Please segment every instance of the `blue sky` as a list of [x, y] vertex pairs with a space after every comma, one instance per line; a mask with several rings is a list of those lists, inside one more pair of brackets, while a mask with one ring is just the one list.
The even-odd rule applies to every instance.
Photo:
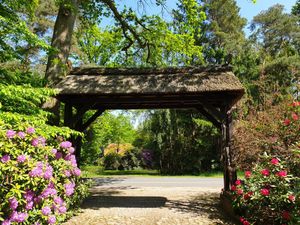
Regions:
[[[295, 5], [296, 1], [297, 0], [257, 0], [256, 4], [255, 2], [253, 4], [251, 0], [237, 0], [237, 3], [240, 8], [240, 15], [244, 17], [248, 20], [248, 23], [251, 22], [252, 18], [256, 15], [263, 10], [267, 10], [270, 6], [277, 4], [281, 4], [285, 6], [285, 8], [286, 12], [290, 12], [293, 5]], [[120, 0], [120, 5], [124, 4], [125, 3], [128, 7], [132, 7], [133, 9], [141, 14], [161, 14], [161, 8], [154, 5], [155, 0], [148, 0], [149, 4], [145, 4], [145, 7], [141, 7], [143, 6], [137, 4], [137, 1], [127, 0]], [[167, 4], [166, 10], [163, 11], [163, 17], [168, 20], [170, 16], [168, 12], [169, 11], [174, 8], [176, 8], [176, 4], [177, 0], [166, 0], [166, 4]], [[245, 31], [248, 36], [249, 32], [247, 28], [246, 27]]]

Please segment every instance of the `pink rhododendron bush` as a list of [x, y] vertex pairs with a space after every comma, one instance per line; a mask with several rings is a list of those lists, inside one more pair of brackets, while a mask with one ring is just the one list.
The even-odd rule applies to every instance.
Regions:
[[300, 102], [295, 102], [288, 107], [284, 119], [278, 122], [278, 131], [274, 132], [274, 137], [268, 145], [271, 149], [268, 154], [266, 152], [252, 169], [245, 172], [245, 176], [243, 180], [237, 180], [235, 184], [231, 186], [231, 195], [236, 213], [240, 215], [241, 224], [246, 225], [254, 224], [279, 225], [291, 225], [300, 224], [300, 178], [299, 180], [300, 171]]
[[1, 198], [0, 203], [0, 222], [3, 225], [16, 224], [59, 224], [72, 214], [72, 212], [80, 203], [87, 193], [87, 186], [80, 181], [81, 172], [77, 165], [72, 144], [68, 141], [64, 141], [59, 138], [54, 139], [50, 138], [47, 140], [42, 136], [37, 133], [33, 127], [28, 127], [24, 129], [0, 129], [0, 194]]

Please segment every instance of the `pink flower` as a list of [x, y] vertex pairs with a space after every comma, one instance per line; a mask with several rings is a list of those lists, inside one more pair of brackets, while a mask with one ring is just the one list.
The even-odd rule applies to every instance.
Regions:
[[293, 195], [289, 195], [288, 198], [291, 202], [294, 202], [296, 199], [297, 198]]
[[261, 189], [260, 192], [263, 196], [268, 196], [270, 193], [271, 192], [267, 189]]
[[56, 217], [54, 215], [50, 215], [52, 216], [49, 216], [47, 221], [49, 225], [50, 224], [55, 224], [56, 222]]
[[26, 135], [24, 132], [20, 131], [17, 133], [18, 137], [21, 137], [19, 138], [24, 139]]
[[270, 173], [268, 169], [263, 169], [262, 171], [261, 169], [261, 174], [264, 176], [269, 176]]
[[271, 161], [271, 164], [275, 165], [279, 164], [279, 160], [277, 158], [273, 158]]
[[12, 210], [16, 210], [18, 206], [18, 202], [16, 198], [14, 197], [13, 197], [9, 199], [9, 203], [10, 207]]
[[299, 116], [295, 113], [293, 111], [292, 116], [293, 120], [295, 120], [295, 121], [299, 119]]
[[244, 220], [243, 223], [243, 225], [251, 225], [249, 224], [251, 223], [246, 220]]
[[235, 183], [236, 186], [238, 186], [242, 184], [242, 181], [240, 180], [236, 180]]
[[238, 189], [237, 192], [238, 195], [242, 195], [243, 194], [243, 190], [242, 189]]
[[17, 162], [20, 163], [24, 163], [26, 160], [26, 155], [19, 155], [17, 158]]
[[42, 168], [38, 167], [33, 168], [29, 173], [29, 176], [32, 177], [42, 177], [43, 173], [43, 172]]
[[26, 129], [26, 131], [28, 134], [32, 134], [35, 133], [35, 129], [32, 127], [30, 127]]
[[44, 177], [43, 175], [44, 178], [49, 180], [50, 179], [51, 179], [53, 174], [53, 170], [52, 166], [48, 165], [47, 164], [46, 169], [44, 173]]
[[297, 107], [295, 106], [300, 106], [300, 102], [296, 101], [297, 102], [293, 102], [292, 105], [292, 106]]
[[62, 158], [62, 156], [63, 156], [61, 152], [57, 152], [55, 155], [55, 157], [58, 161], [58, 159]]
[[4, 220], [2, 223], [2, 225], [11, 225], [11, 221], [7, 219], [8, 220]]
[[282, 214], [282, 218], [286, 220], [290, 220], [291, 218], [290, 213], [287, 211], [283, 211]]
[[57, 151], [57, 149], [53, 148], [51, 151], [52, 154], [56, 155]]
[[237, 189], [235, 185], [232, 185], [231, 188], [232, 191], [236, 191]]
[[7, 138], [11, 139], [16, 135], [16, 131], [11, 130], [7, 130], [6, 135]]
[[291, 122], [289, 118], [288, 120], [287, 117], [283, 122], [284, 125], [286, 126], [290, 125]]
[[286, 177], [287, 175], [287, 171], [283, 171], [285, 170], [281, 171], [280, 171], [276, 173], [277, 176], [282, 177]]
[[69, 170], [65, 170], [64, 173], [65, 176], [70, 177], [71, 176], [71, 172]]
[[7, 154], [1, 157], [1, 161], [2, 163], [6, 163], [10, 160], [10, 156]]
[[31, 190], [26, 190], [25, 194], [23, 196], [26, 200], [27, 202], [32, 201], [35, 195], [35, 193]]
[[81, 175], [81, 170], [80, 169], [76, 167], [72, 172], [74, 174], [72, 175], [79, 176]]
[[21, 223], [25, 221], [28, 216], [28, 214], [24, 212], [25, 213], [20, 212], [18, 213], [17, 214], [14, 220], [14, 222], [16, 222]]
[[70, 147], [69, 149], [68, 147], [68, 152], [71, 154], [73, 154], [75, 151], [74, 147]]
[[54, 197], [54, 202], [59, 205], [62, 205], [64, 202], [62, 198], [60, 197]]
[[61, 142], [60, 147], [66, 149], [70, 148], [72, 145], [72, 143], [68, 141], [63, 141], [65, 142]]
[[68, 184], [64, 184], [65, 190], [65, 192], [67, 196], [71, 196], [74, 192], [75, 183], [66, 183]]
[[58, 209], [59, 213], [62, 214], [66, 213], [67, 209], [65, 206], [60, 206]]
[[27, 202], [26, 206], [25, 207], [25, 208], [27, 211], [32, 209], [33, 207], [34, 202], [33, 201]]
[[251, 171], [245, 171], [245, 178], [250, 178], [251, 176]]
[[42, 214], [46, 216], [50, 214], [51, 212], [51, 208], [48, 206], [44, 206], [46, 207], [43, 207], [41, 211], [42, 211]]
[[34, 138], [34, 140], [33, 138], [31, 142], [32, 146], [36, 147], [37, 145], [38, 147], [39, 142], [40, 141], [36, 138]]

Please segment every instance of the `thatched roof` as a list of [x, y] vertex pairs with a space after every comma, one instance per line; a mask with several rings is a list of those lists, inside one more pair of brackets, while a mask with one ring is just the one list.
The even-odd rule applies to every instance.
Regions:
[[162, 69], [142, 68], [143, 69], [131, 68], [116, 69], [110, 68], [76, 68], [55, 87], [59, 90], [59, 95], [110, 95], [153, 94], [178, 94], [214, 92], [234, 92], [242, 94], [244, 93], [244, 89], [237, 77], [235, 77], [230, 68], [226, 67], [187, 67], [183, 68], [166, 68]]

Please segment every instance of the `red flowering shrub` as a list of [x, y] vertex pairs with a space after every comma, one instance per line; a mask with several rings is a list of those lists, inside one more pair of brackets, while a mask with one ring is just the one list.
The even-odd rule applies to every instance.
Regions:
[[236, 211], [241, 217], [241, 224], [266, 224], [270, 225], [275, 224], [300, 224], [300, 216], [299, 218], [300, 208], [299, 188], [297, 185], [297, 177], [293, 176], [289, 170], [289, 166], [283, 161], [276, 158], [271, 158], [266, 155], [261, 163], [256, 165], [251, 174], [247, 170], [244, 180], [238, 180], [231, 188], [231, 192], [233, 200], [233, 204]]
[[[234, 208], [241, 216], [241, 224], [265, 224], [269, 225], [276, 224], [300, 224], [300, 154], [300, 102], [293, 102], [293, 103], [280, 108], [284, 109], [276, 115], [271, 114], [267, 117], [264, 125], [258, 124], [254, 126], [260, 126], [264, 129], [255, 129], [255, 137], [251, 136], [256, 140], [258, 137], [262, 137], [260, 143], [256, 142], [258, 151], [254, 150], [255, 154], [260, 155], [259, 153], [265, 152], [263, 157], [255, 159], [256, 164], [253, 169], [245, 172], [245, 180], [236, 182], [231, 188]], [[267, 129], [269, 122], [270, 130]], [[249, 165], [245, 168], [250, 169]], [[278, 118], [280, 114], [282, 118]]]

